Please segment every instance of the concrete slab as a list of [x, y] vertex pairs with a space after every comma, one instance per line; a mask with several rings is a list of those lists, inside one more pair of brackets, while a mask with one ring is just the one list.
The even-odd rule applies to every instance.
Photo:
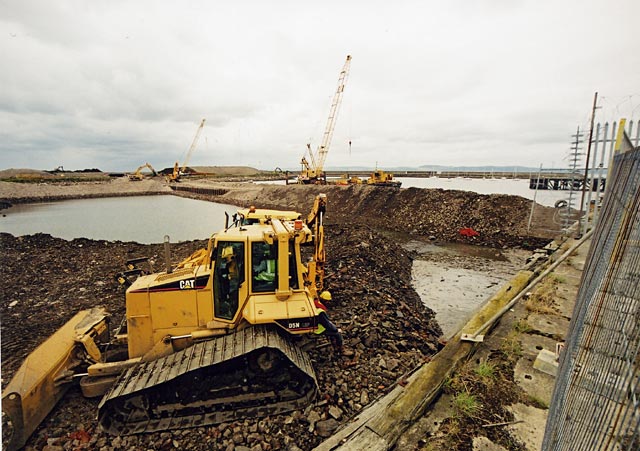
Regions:
[[552, 351], [555, 351], [557, 341], [551, 338], [535, 334], [522, 334], [520, 337], [522, 347], [523, 355], [531, 359], [535, 359], [539, 353], [544, 349]]
[[534, 369], [536, 369], [542, 372], [551, 376], [556, 377], [558, 369], [558, 363], [556, 360], [556, 356], [555, 352], [543, 349], [541, 350], [533, 364]]
[[436, 433], [442, 422], [446, 419], [450, 417], [453, 407], [452, 396], [447, 394], [442, 394], [434, 404], [430, 408], [428, 412], [416, 422], [410, 426], [404, 434], [398, 440], [395, 447], [397, 450], [412, 449], [415, 443], [425, 440], [428, 442], [428, 437]]
[[508, 430], [521, 441], [525, 444], [527, 451], [537, 451], [541, 449], [548, 410], [542, 409], [519, 403], [511, 406], [507, 409], [513, 413], [515, 421], [522, 420], [522, 422], [507, 426]]
[[500, 445], [493, 443], [489, 438], [485, 437], [474, 437], [472, 445], [472, 451], [508, 451]]
[[556, 378], [535, 369], [532, 361], [526, 358], [521, 358], [517, 363], [514, 370], [514, 379], [528, 395], [541, 402], [549, 406], [551, 401]]
[[565, 334], [567, 333], [569, 325], [569, 320], [563, 317], [560, 317], [556, 315], [540, 314], [532, 313], [527, 317], [527, 322], [531, 328], [541, 334], [554, 338], [559, 341], [564, 341]]

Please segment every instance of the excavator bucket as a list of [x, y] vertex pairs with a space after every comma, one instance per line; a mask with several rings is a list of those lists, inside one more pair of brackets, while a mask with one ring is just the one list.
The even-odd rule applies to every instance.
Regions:
[[3, 392], [2, 401], [3, 424], [2, 431], [2, 448], [11, 451], [22, 448], [29, 437], [63, 396], [73, 380], [73, 369], [84, 362], [100, 359], [100, 352], [95, 343], [98, 336], [108, 333], [107, 314], [103, 307], [81, 311], [31, 353], [25, 360]]

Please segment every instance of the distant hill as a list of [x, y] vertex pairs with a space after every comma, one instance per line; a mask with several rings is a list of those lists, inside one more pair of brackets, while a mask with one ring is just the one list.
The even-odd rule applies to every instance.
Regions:
[[[464, 172], [498, 172], [533, 173], [537, 172], [540, 168], [521, 166], [457, 166], [435, 165], [423, 165], [419, 166], [408, 166], [386, 167], [379, 167], [379, 169], [392, 172], [413, 171], [424, 171], [447, 172], [453, 171]], [[347, 167], [341, 166], [329, 166], [324, 169], [330, 171], [372, 171], [374, 167], [358, 166], [351, 166]], [[554, 169], [545, 168], [542, 172], [562, 172], [567, 170], [566, 168]]]

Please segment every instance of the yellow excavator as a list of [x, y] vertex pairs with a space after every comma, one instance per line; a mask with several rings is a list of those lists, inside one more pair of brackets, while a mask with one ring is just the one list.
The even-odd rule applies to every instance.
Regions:
[[[98, 409], [99, 424], [109, 433], [120, 435], [199, 426], [281, 413], [304, 407], [314, 399], [318, 389], [315, 374], [309, 358], [298, 343], [304, 337], [327, 336], [337, 352], [341, 352], [342, 337], [337, 327], [329, 320], [323, 300], [330, 300], [330, 294], [323, 290], [325, 256], [323, 220], [327, 203], [326, 195], [320, 193], [306, 219], [298, 212], [247, 208], [227, 219], [225, 228], [209, 238], [207, 249], [200, 249], [173, 268], [168, 255], [166, 271], [149, 274], [136, 266], [145, 260], [141, 258], [127, 262], [128, 270], [118, 276], [126, 286], [126, 316], [118, 329], [111, 333], [108, 313], [101, 307], [79, 313], [28, 356], [2, 394], [3, 426], [3, 443], [8, 450], [19, 449], [73, 383], [78, 380], [84, 396], [103, 396]], [[302, 261], [301, 248], [305, 245], [313, 245], [313, 255], [308, 262]], [[118, 360], [110, 361], [109, 356], [116, 356], [126, 354]]]
[[128, 177], [130, 181], [139, 181], [144, 180], [145, 176], [146, 175], [142, 173], [143, 168], [148, 168], [151, 172], [151, 176], [153, 177], [157, 176], [157, 173], [153, 167], [152, 167], [148, 162], [143, 165], [139, 166], [134, 173], [131, 173], [127, 174]]

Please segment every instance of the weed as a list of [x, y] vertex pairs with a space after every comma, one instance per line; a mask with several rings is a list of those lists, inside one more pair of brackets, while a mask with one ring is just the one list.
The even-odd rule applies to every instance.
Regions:
[[467, 417], [472, 417], [476, 415], [479, 411], [481, 406], [477, 400], [475, 395], [470, 394], [464, 391], [459, 393], [454, 397], [453, 402], [456, 413], [458, 416]]
[[521, 333], [527, 333], [531, 331], [532, 329], [531, 327], [526, 320], [522, 319], [519, 320], [515, 322], [513, 327], [516, 332]]
[[527, 310], [535, 313], [544, 314], [553, 313], [556, 311], [555, 307], [555, 299], [557, 296], [557, 290], [559, 283], [557, 279], [563, 277], [553, 274], [552, 274], [541, 282], [534, 292], [524, 304]]
[[523, 352], [522, 346], [519, 339], [519, 333], [515, 331], [512, 331], [504, 338], [501, 346], [501, 350], [507, 359], [514, 360], [519, 358], [522, 356]]
[[549, 409], [549, 403], [544, 400], [534, 395], [528, 395], [528, 402], [532, 405], [537, 408], [544, 409]]
[[492, 363], [488, 362], [481, 362], [475, 369], [476, 375], [486, 382], [488, 380], [495, 380], [495, 367]]

